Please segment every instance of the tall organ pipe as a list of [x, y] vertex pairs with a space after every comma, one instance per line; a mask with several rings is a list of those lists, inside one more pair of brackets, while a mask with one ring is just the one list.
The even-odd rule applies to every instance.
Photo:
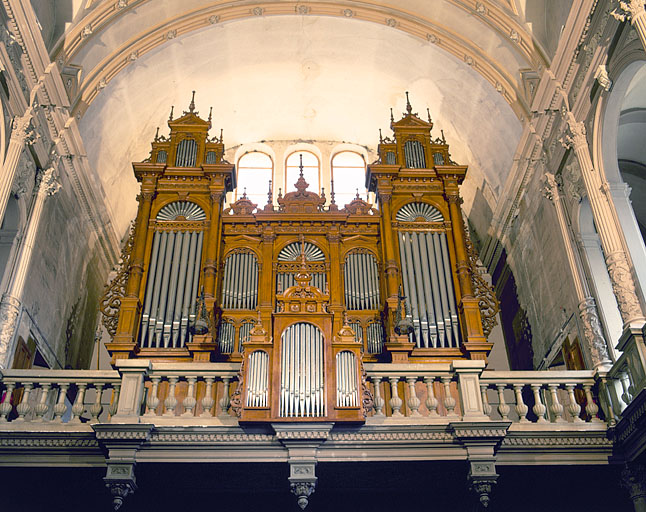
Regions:
[[456, 306], [456, 302], [454, 294], [452, 276], [450, 270], [450, 262], [447, 244], [446, 237], [443, 233], [440, 239], [447, 283], [447, 287], [449, 306], [453, 334], [456, 346], [459, 339], [459, 330]]
[[[148, 274], [145, 298], [151, 297], [152, 291], [156, 283], [155, 278], [159, 249], [160, 238], [159, 233], [155, 233], [153, 239], [153, 245]], [[150, 300], [145, 300], [145, 304], [140, 331], [140, 343], [142, 347], [147, 346], [148, 339], [147, 341], [148, 324], [150, 316], [150, 308], [151, 310]]]
[[165, 315], [164, 335], [165, 345], [166, 347], [170, 345], [172, 334], [175, 300], [177, 293], [177, 284], [179, 273], [179, 269], [182, 262], [181, 255], [184, 236], [183, 231], [176, 233], [176, 242], [174, 250], [173, 259], [169, 289], [169, 293]]
[[191, 292], [192, 290], [192, 283], [195, 272], [199, 272], [199, 266], [196, 262], [196, 253], [195, 255], [198, 233], [192, 232], [190, 234], [190, 242], [186, 274], [183, 289], [183, 296], [181, 318], [180, 347], [185, 343], [188, 329], [189, 313], [189, 309], [192, 298]]
[[433, 298], [433, 303], [438, 332], [438, 340], [439, 344], [442, 348], [445, 347], [445, 337], [444, 333], [445, 327], [443, 318], [441, 297], [439, 287], [440, 280], [438, 271], [438, 267], [435, 258], [435, 251], [433, 243], [433, 233], [425, 233], [426, 242], [429, 266], [431, 273], [431, 279], [436, 285], [432, 286]]
[[419, 234], [418, 244], [420, 252], [420, 260], [425, 263], [422, 266], [422, 271], [424, 286], [424, 293], [426, 304], [426, 309], [428, 317], [429, 327], [429, 335], [431, 346], [436, 349], [437, 345], [437, 327], [432, 295], [432, 289], [433, 287], [428, 264], [429, 260], [426, 242], [426, 234]]
[[424, 298], [424, 292], [423, 288], [425, 283], [421, 277], [422, 263], [420, 260], [419, 241], [417, 231], [410, 234], [411, 242], [411, 249], [414, 265], [416, 272], [415, 281], [421, 327], [420, 343], [426, 348], [428, 348], [428, 326], [426, 306]]
[[440, 234], [436, 233], [433, 233], [433, 239], [435, 254], [438, 270], [438, 275], [440, 282], [440, 293], [442, 304], [442, 314], [444, 321], [445, 330], [448, 346], [453, 346], [450, 312], [448, 299], [447, 286], [451, 283], [446, 281], [446, 274], [444, 262], [442, 256], [440, 238]]

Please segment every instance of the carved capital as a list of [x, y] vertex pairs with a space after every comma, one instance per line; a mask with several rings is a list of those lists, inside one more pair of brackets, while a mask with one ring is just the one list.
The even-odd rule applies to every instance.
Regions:
[[554, 174], [548, 172], [543, 175], [543, 188], [542, 192], [544, 197], [553, 202], [558, 201], [560, 198], [558, 188], [558, 184], [554, 175]]
[[459, 207], [463, 202], [463, 200], [459, 195], [457, 191], [455, 192], [446, 194], [446, 199], [449, 204], [457, 204]]
[[30, 125], [32, 118], [32, 110], [30, 107], [23, 116], [17, 116], [13, 118], [12, 123], [11, 141], [16, 142], [20, 144], [24, 144], [31, 135]]
[[590, 350], [593, 366], [596, 367], [610, 361], [609, 360], [606, 341], [601, 326], [595, 301], [593, 297], [587, 297], [579, 303], [579, 312], [584, 332], [584, 336]]
[[629, 20], [633, 24], [637, 19], [645, 14], [645, 9], [643, 0], [628, 0], [619, 2], [619, 8], [614, 9], [610, 14], [617, 20], [622, 22]]
[[39, 194], [43, 194], [49, 196], [53, 196], [60, 190], [61, 186], [57, 178], [57, 172], [52, 166], [43, 171], [41, 175], [41, 179], [39, 189]]
[[613, 253], [607, 256], [606, 262], [614, 293], [617, 300], [623, 321], [626, 322], [643, 316], [636, 292], [631, 270], [624, 252], [620, 250]]
[[643, 464], [635, 463], [627, 463], [621, 474], [621, 486], [628, 491], [630, 497], [633, 502], [637, 502], [639, 500], [646, 500], [646, 469]]
[[392, 194], [389, 192], [379, 192], [379, 195], [378, 193], [380, 203], [390, 203], [390, 202], [392, 198]]
[[573, 113], [569, 111], [566, 111], [565, 116], [569, 133], [565, 135], [565, 139], [569, 145], [575, 149], [585, 146], [587, 147], [586, 129], [584, 122], [577, 121]]

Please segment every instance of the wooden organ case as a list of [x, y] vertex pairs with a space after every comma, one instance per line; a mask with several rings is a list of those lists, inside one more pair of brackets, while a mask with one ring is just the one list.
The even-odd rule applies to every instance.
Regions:
[[169, 119], [170, 137], [155, 136], [149, 160], [132, 164], [141, 188], [138, 213], [124, 263], [120, 302], [117, 306], [112, 341], [106, 345], [113, 358], [133, 357], [177, 361], [241, 361], [235, 408], [241, 421], [365, 421], [364, 399], [370, 400], [362, 362], [434, 362], [468, 358], [485, 360], [492, 346], [484, 334], [478, 295], [473, 284], [473, 266], [460, 208], [459, 188], [468, 169], [451, 161], [445, 138], [431, 138], [432, 122], [420, 119], [407, 101], [407, 111], [397, 123], [391, 118], [392, 138], [380, 138], [377, 161], [367, 168], [366, 185], [377, 199], [377, 207], [358, 197], [341, 207], [335, 203], [333, 188], [330, 199], [309, 190], [302, 171], [293, 191], [274, 198], [270, 181], [267, 204], [259, 207], [244, 195], [225, 209], [224, 195], [236, 187], [235, 167], [223, 160], [223, 138], [209, 138], [210, 120], [199, 119], [193, 103], [180, 119]]

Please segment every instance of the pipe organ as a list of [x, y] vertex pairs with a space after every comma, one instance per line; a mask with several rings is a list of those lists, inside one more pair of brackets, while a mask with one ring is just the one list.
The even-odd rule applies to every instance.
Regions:
[[267, 204], [259, 207], [243, 194], [237, 201], [224, 208], [224, 195], [236, 187], [235, 167], [224, 160], [223, 136], [210, 138], [211, 116], [201, 119], [192, 100], [188, 111], [174, 121], [171, 109], [169, 137], [155, 135], [149, 159], [133, 165], [136, 178], [141, 182], [141, 191], [127, 268], [127, 282], [119, 297], [120, 305], [107, 348], [114, 358], [143, 357], [155, 360], [241, 361], [236, 412], [242, 421], [364, 421], [363, 402], [367, 392], [362, 362], [433, 362], [464, 358], [485, 359], [491, 347], [483, 333], [479, 302], [474, 290], [460, 205], [459, 189], [468, 168], [452, 163], [445, 138], [431, 138], [432, 123], [413, 113], [409, 102], [401, 120], [391, 119], [392, 137], [380, 137], [377, 161], [368, 166], [366, 184], [377, 200], [376, 206], [358, 197], [345, 206], [309, 190], [301, 169], [295, 191], [274, 197], [270, 187]]

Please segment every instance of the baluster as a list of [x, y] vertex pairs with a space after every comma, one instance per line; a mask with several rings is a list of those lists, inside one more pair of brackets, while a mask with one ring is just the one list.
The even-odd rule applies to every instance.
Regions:
[[633, 397], [630, 391], [631, 386], [630, 383], [630, 378], [627, 372], [622, 372], [620, 375], [620, 380], [622, 387], [623, 392], [621, 396], [623, 402], [627, 405], [632, 401]]
[[492, 411], [492, 407], [489, 403], [487, 393], [488, 385], [486, 384], [480, 384], [481, 396], [483, 407], [483, 411], [486, 416], [490, 417]]
[[496, 384], [499, 402], [498, 407], [498, 412], [500, 413], [502, 420], [509, 420], [508, 416], [510, 411], [510, 406], [506, 402], [504, 396], [504, 390], [506, 386], [505, 384]]
[[453, 411], [456, 405], [456, 401], [452, 396], [450, 387], [451, 377], [442, 377], [441, 380], [443, 384], [444, 388], [445, 395], [443, 403], [447, 411], [447, 417], [454, 417], [458, 415]]
[[421, 403], [419, 399], [416, 394], [415, 386], [416, 378], [414, 377], [408, 377], [407, 382], [409, 390], [409, 397], [407, 403], [411, 411], [410, 416], [413, 417], [422, 417], [418, 410]]
[[144, 416], [154, 416], [157, 414], [156, 410], [158, 406], [160, 401], [158, 395], [158, 389], [161, 378], [160, 376], [151, 376], [151, 387], [150, 391], [147, 396], [146, 405], [147, 409]]
[[121, 383], [119, 382], [114, 384], [113, 395], [112, 400], [109, 406], [109, 410], [108, 411], [111, 417], [115, 415], [118, 409], [118, 403], [119, 403]]
[[550, 407], [550, 411], [553, 416], [552, 422], [557, 423], [564, 423], [565, 421], [562, 416], [564, 409], [562, 404], [560, 403], [557, 392], [559, 385], [550, 383], [548, 387], [550, 394], [551, 402]]
[[89, 407], [89, 411], [91, 415], [90, 423], [99, 423], [99, 416], [103, 409], [102, 403], [101, 403], [104, 384], [102, 383], [97, 383], [94, 385], [96, 394], [94, 403]]
[[398, 385], [399, 377], [390, 377], [389, 379], [391, 387], [391, 396], [390, 405], [392, 409], [392, 417], [399, 417], [403, 416], [400, 410], [403, 403], [399, 396], [398, 389]]
[[41, 392], [38, 404], [34, 408], [36, 415], [35, 422], [44, 422], [44, 416], [47, 412], [49, 408], [48, 401], [49, 392], [51, 387], [51, 383], [43, 383], [41, 386]]
[[73, 415], [70, 423], [81, 423], [80, 418], [84, 411], [84, 398], [87, 384], [83, 383], [77, 383], [77, 387], [78, 389], [76, 399], [72, 407], [72, 411]]
[[197, 402], [194, 396], [195, 390], [196, 377], [187, 377], [188, 385], [187, 395], [184, 400], [183, 405], [186, 411], [180, 416], [185, 417], [193, 417], [193, 410], [195, 407]]
[[33, 388], [33, 383], [24, 383], [23, 393], [22, 398], [16, 409], [19, 415], [20, 416], [14, 420], [17, 422], [22, 422], [27, 421], [25, 417], [31, 410], [31, 405], [29, 402], [29, 397], [30, 393]]
[[594, 402], [591, 390], [591, 384], [584, 384], [583, 386], [586, 399], [586, 404], [585, 408], [586, 412], [590, 417], [590, 421], [596, 423], [602, 422], [598, 416], [599, 406]]
[[3, 402], [0, 405], [0, 422], [8, 422], [7, 417], [10, 413], [13, 407], [12, 403], [11, 403], [13, 392], [15, 388], [15, 383], [9, 382], [7, 385]]
[[55, 415], [53, 421], [60, 423], [62, 422], [62, 416], [66, 413], [67, 409], [65, 402], [69, 385], [69, 383], [60, 383], [59, 386], [59, 393], [57, 402], [53, 409]]
[[576, 401], [574, 394], [574, 388], [575, 386], [571, 384], [566, 384], [566, 388], [568, 395], [569, 402], [567, 406], [567, 409], [573, 419], [571, 420], [574, 422], [583, 422], [579, 416], [581, 409], [579, 405]]
[[212, 389], [214, 378], [212, 377], [205, 377], [206, 387], [204, 396], [201, 402], [203, 410], [201, 416], [206, 418], [213, 417], [212, 408], [215, 403], [215, 401], [212, 395]]
[[612, 396], [608, 385], [608, 381], [606, 377], [601, 377], [601, 381], [602, 389], [604, 394], [604, 398], [606, 405], [606, 411], [608, 426], [612, 427], [616, 426], [617, 421], [615, 416], [614, 407]]
[[230, 403], [229, 391], [229, 387], [230, 377], [223, 377], [223, 394], [218, 403], [219, 403], [221, 410], [219, 416], [221, 417], [228, 418], [229, 416], [228, 411]]
[[381, 393], [381, 385], [383, 378], [382, 376], [375, 376], [373, 379], [375, 396], [374, 397], [374, 402], [375, 416], [382, 417], [384, 416], [383, 406], [386, 405]]
[[425, 377], [424, 379], [427, 389], [427, 398], [425, 403], [427, 408], [429, 412], [429, 417], [435, 418], [439, 417], [437, 410], [439, 402], [435, 396], [434, 391], [434, 377]]
[[177, 405], [177, 400], [175, 396], [176, 385], [179, 377], [174, 377], [169, 377], [169, 385], [168, 394], [164, 402], [166, 410], [163, 416], [168, 417], [175, 417], [175, 409]]
[[542, 401], [540, 392], [542, 385], [540, 384], [532, 384], [531, 388], [533, 392], [534, 398], [535, 403], [532, 409], [534, 413], [537, 417], [537, 423], [543, 423], [547, 422], [546, 417], [545, 419], [546, 408]]
[[528, 411], [528, 407], [524, 402], [522, 395], [523, 384], [514, 384], [513, 386], [515, 394], [516, 402], [515, 409], [519, 417], [519, 423], [526, 423], [530, 421], [525, 417]]

